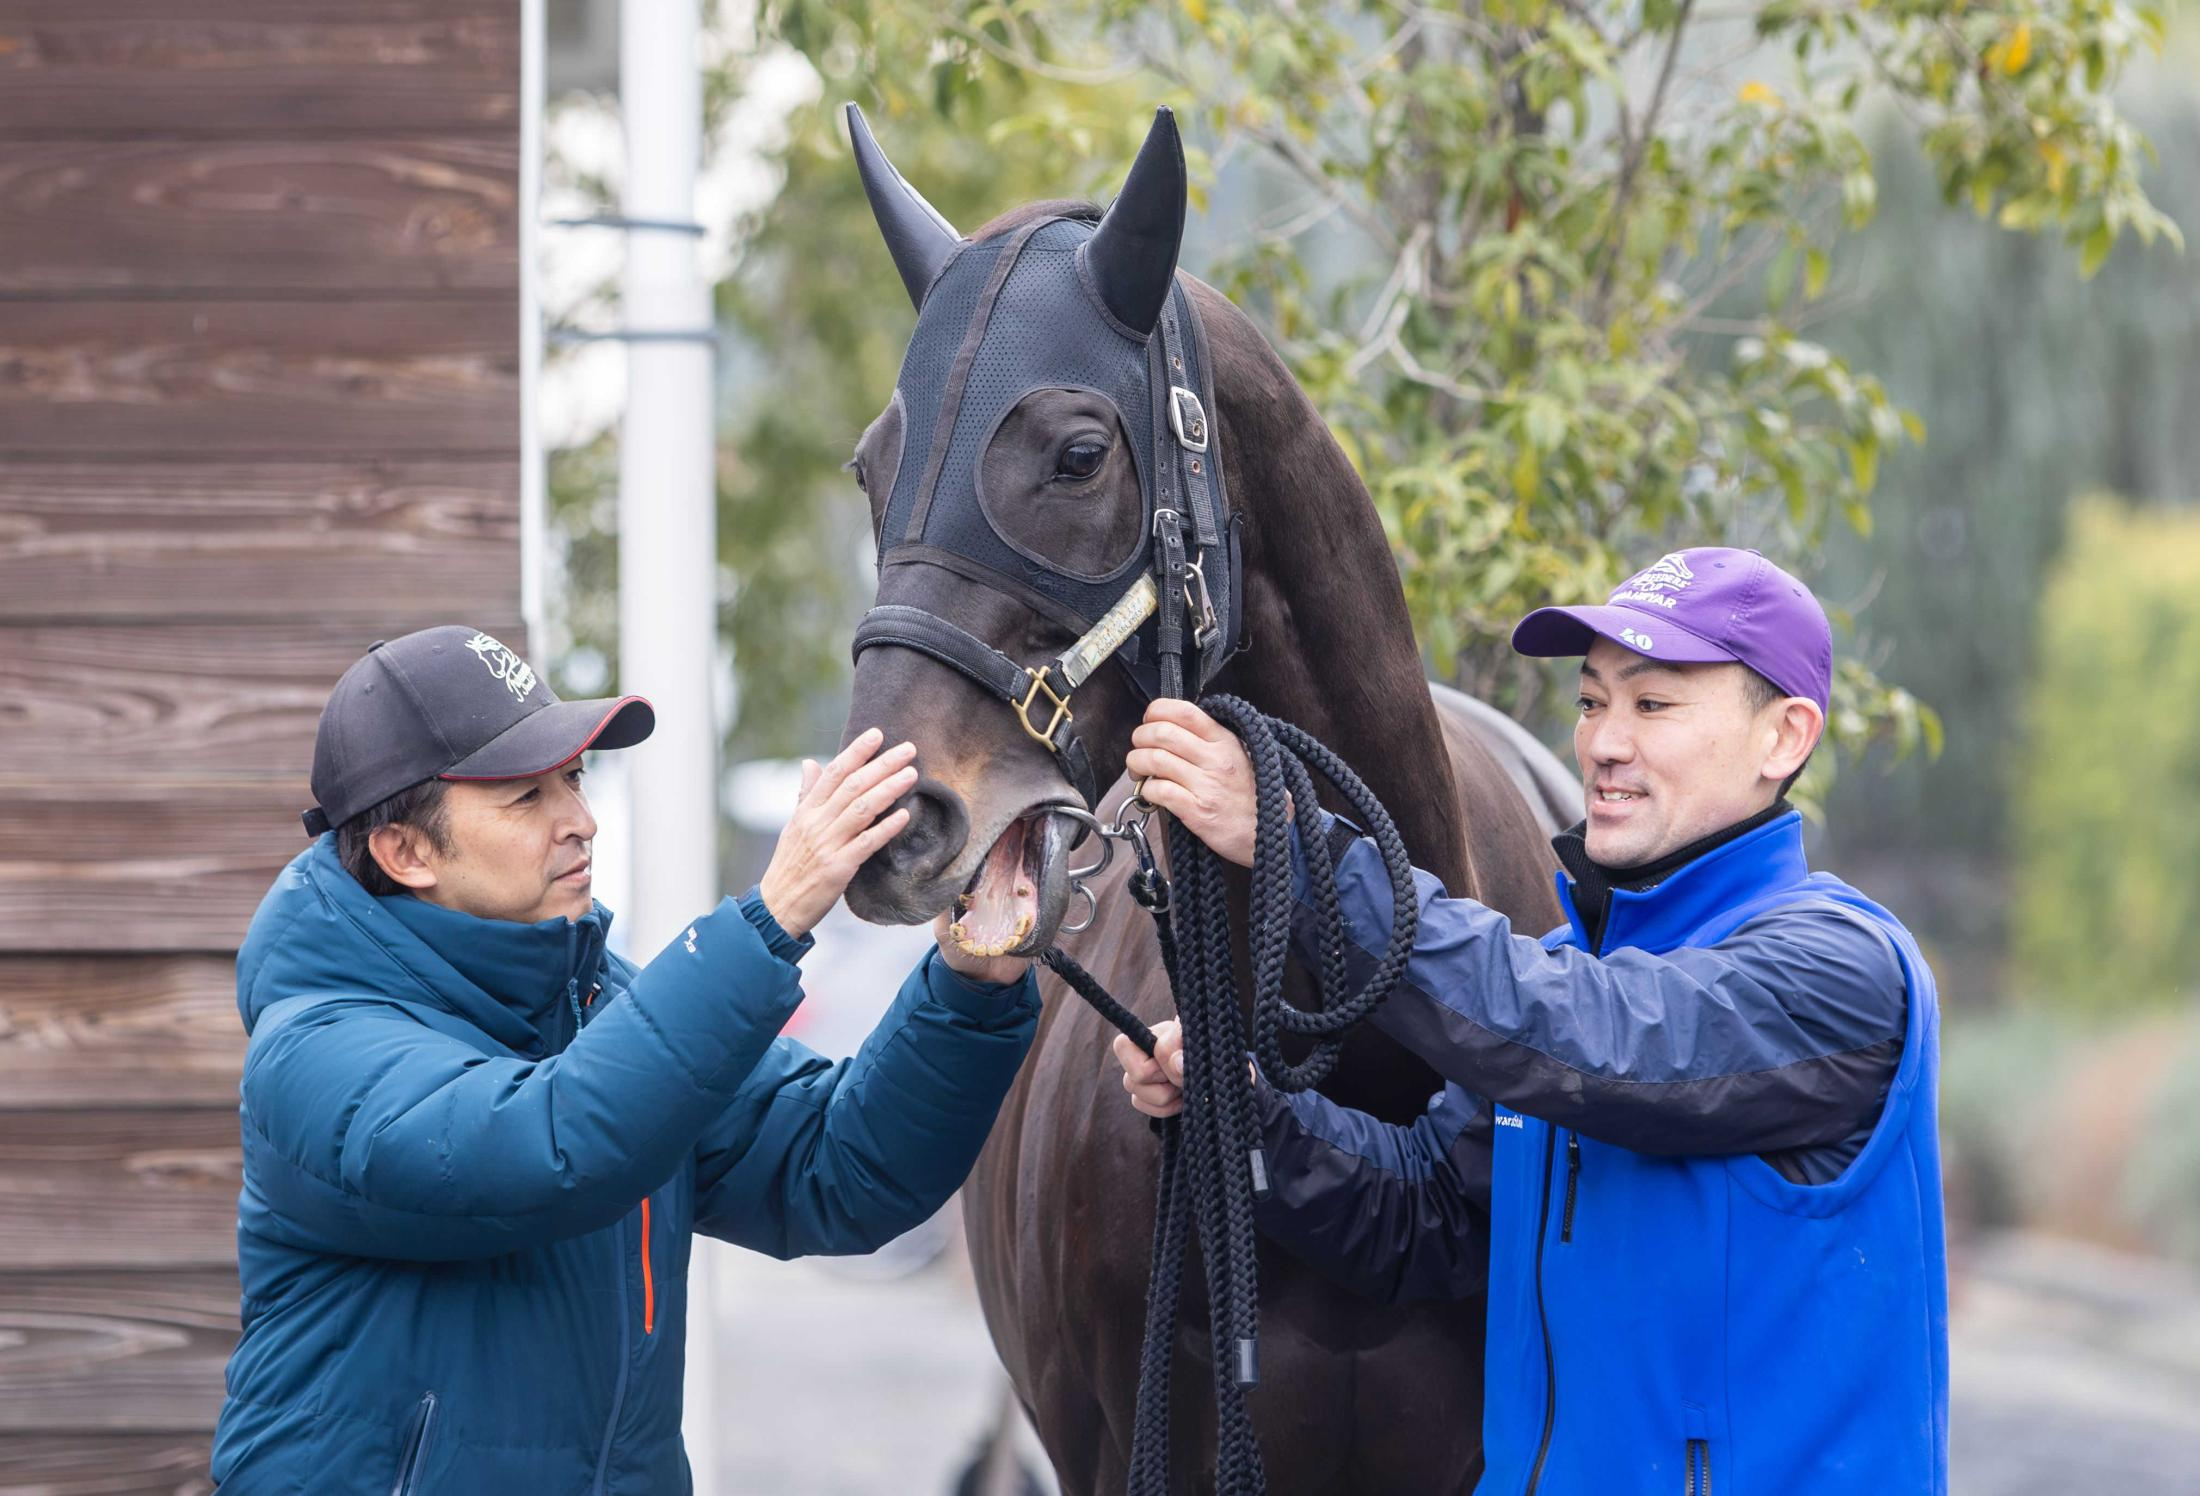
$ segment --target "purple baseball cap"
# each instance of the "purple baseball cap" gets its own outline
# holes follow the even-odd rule
[[[1537,658],[1585,655],[1598,635],[1648,658],[1679,663],[1739,662],[1755,670],[1788,695],[1807,698],[1829,711],[1832,656],[1830,629],[1824,610],[1807,587],[1754,550],[1702,546],[1668,554],[1620,584],[1604,604],[1541,608],[1529,614],[1515,627],[1511,643],[1516,652]]]

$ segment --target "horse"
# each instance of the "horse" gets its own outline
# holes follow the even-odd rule
[[[1111,206],[1048,200],[1011,209],[964,239],[894,170],[851,105],[848,123],[876,216],[919,315],[895,398],[861,436],[852,465],[879,534],[914,461],[932,485],[970,484],[991,527],[1036,567],[1099,578],[1145,540],[1147,499],[1127,405],[1094,388],[1042,384],[1016,394],[960,473],[942,459],[956,444],[909,415],[931,389],[985,376],[996,338],[928,336],[926,320],[948,294],[950,260],[1048,224],[1064,239],[1089,235],[1060,294],[1094,296],[1126,338],[1142,342],[1155,325],[1135,321],[1181,286],[1203,326],[1225,503],[1239,529],[1243,648],[1207,683],[1305,728],[1349,762],[1390,811],[1415,864],[1536,932],[1559,923],[1549,832],[1580,814],[1580,785],[1509,719],[1427,680],[1391,552],[1369,494],[1302,389],[1247,315],[1176,264],[1187,190],[1181,145],[1164,109]],[[963,1193],[968,1245],[985,1323],[1067,1496],[1124,1490],[1154,1210],[1155,1139],[1122,1094],[1105,1024],[1047,973],[1036,1040]],[[954,904],[978,941],[1026,954],[1057,942],[1148,1023],[1173,1011],[1153,929],[1116,872],[1093,880],[1089,924],[1066,929],[1072,850],[1061,810],[1081,807],[1056,750],[970,675],[918,649],[861,648],[844,741],[872,726],[918,747],[909,829],[864,865],[846,894],[853,912],[873,922],[916,923]],[[1466,1493],[1481,1473],[1482,1302],[1390,1307],[1356,1298],[1265,1242],[1260,1250],[1261,1379],[1250,1400],[1273,1491]],[[877,603],[946,619],[1025,667],[1059,653],[1091,619],[928,540],[883,545]],[[1188,1301],[1177,1332],[1170,1429],[1172,1481],[1186,1492],[1212,1486],[1213,1429],[1204,1305]],[[1352,1035],[1324,1093],[1394,1122],[1418,1114],[1438,1085],[1429,1068],[1378,1032]],[[1132,671],[1102,668],[1075,690],[1074,720],[1109,815],[1123,802],[1122,761],[1145,700]],[[1232,886],[1242,977],[1246,883]],[[1005,329],[1001,337],[1049,336],[1045,325]]]

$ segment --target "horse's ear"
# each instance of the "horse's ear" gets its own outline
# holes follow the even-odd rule
[[[861,181],[879,227],[914,305],[921,309],[926,291],[935,275],[960,244],[960,236],[950,223],[905,181],[878,146],[858,106],[852,102],[846,105],[845,116]]]
[[[1141,333],[1150,333],[1158,321],[1175,273],[1186,211],[1187,179],[1182,145],[1171,109],[1161,107],[1118,195],[1083,251],[1097,290],[1111,312],[1121,323]]]

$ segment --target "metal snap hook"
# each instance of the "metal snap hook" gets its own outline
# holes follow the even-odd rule
[[[1146,781],[1140,779],[1134,786],[1134,792],[1119,809],[1115,821],[1103,833],[1111,839],[1144,841],[1144,826],[1158,808],[1146,800],[1138,791]]]

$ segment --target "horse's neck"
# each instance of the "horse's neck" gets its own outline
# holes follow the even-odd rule
[[[1390,812],[1415,863],[1442,878],[1453,892],[1468,893],[1463,820],[1446,750],[1388,544],[1363,485],[1294,385],[1288,392],[1306,411],[1284,440],[1243,445],[1230,483],[1247,516],[1246,622],[1250,647],[1226,682],[1267,713],[1302,726],[1343,756]]]

